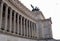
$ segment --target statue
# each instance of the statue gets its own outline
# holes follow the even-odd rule
[[[39,8],[37,7],[35,7],[35,9],[33,5],[30,6],[34,9],[31,10],[34,11],[39,11]]]

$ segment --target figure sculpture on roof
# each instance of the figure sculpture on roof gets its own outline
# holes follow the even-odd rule
[[[34,8],[33,4],[32,6],[31,4],[32,10],[33,11],[38,11],[41,10],[37,7]]]

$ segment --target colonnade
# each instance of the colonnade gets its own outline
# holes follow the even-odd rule
[[[10,7],[5,3],[3,2],[1,2],[0,7],[0,30],[12,33],[13,35],[13,33],[19,35],[23,37],[23,36],[26,37],[35,38],[36,36],[36,23],[33,22],[29,20],[28,19],[21,15]]]

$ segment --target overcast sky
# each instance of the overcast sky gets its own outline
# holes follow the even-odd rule
[[[32,9],[30,5],[31,4],[34,6],[40,7],[39,8],[43,13],[46,19],[50,17],[52,18],[52,28],[53,34],[53,38],[58,39],[60,39],[60,0],[20,0],[25,6],[31,10]]]

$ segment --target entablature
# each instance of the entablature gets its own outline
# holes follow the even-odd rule
[[[11,8],[13,6],[13,8],[16,8],[16,10],[18,10],[19,12],[22,12],[24,14],[24,16],[26,16],[29,17],[31,20],[37,21],[39,18],[38,17],[41,17],[41,19],[44,19],[44,17],[43,14],[41,13],[41,11],[38,12],[38,13],[40,12],[41,14],[39,15],[37,14],[37,17],[35,13],[33,13],[34,12],[29,10],[28,8],[25,7],[19,0],[3,0],[6,1],[10,3],[10,6],[12,4]],[[42,16],[42,17],[41,17]]]
[[[20,14],[26,18],[30,20],[35,23],[36,23],[36,20],[32,14],[31,13],[33,12],[29,12],[27,8],[24,8],[26,7],[22,4],[18,5],[19,4],[15,2],[17,1],[9,0],[3,0],[7,5]]]

